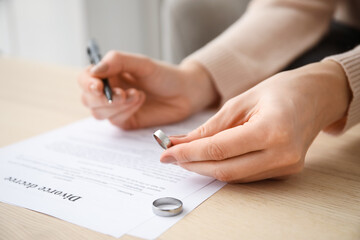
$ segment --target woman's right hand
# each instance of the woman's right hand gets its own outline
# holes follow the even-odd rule
[[[157,125],[173,123],[184,119],[193,113],[201,110],[212,104],[217,100],[218,96],[209,74],[201,65],[196,62],[188,62],[179,66],[170,65],[147,58],[139,55],[122,53],[114,51],[110,51],[102,60],[98,65],[85,69],[79,76],[78,81],[83,91],[82,96],[82,101],[84,105],[90,109],[94,117],[98,119],[108,119],[111,123],[124,129],[134,129]],[[113,102],[109,104],[103,92],[103,87],[102,78],[108,78],[113,94]]]
[[[329,59],[321,62],[310,64],[294,70],[280,73],[269,78],[244,93],[233,98],[224,105],[221,110],[200,127],[185,135],[170,138],[173,146],[164,151],[160,160],[164,163],[174,163],[190,171],[209,176],[228,182],[248,182],[271,178],[282,178],[300,172],[303,168],[305,157],[309,147],[319,132],[325,128],[334,132],[342,130],[346,120],[347,110],[352,98],[349,84],[345,73],[339,64]]]

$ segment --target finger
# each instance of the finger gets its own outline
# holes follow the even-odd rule
[[[215,134],[224,130],[230,128],[243,124],[249,119],[250,115],[248,109],[253,109],[250,103],[245,101],[241,101],[242,96],[240,94],[239,96],[230,100],[212,117],[202,125],[197,128],[186,135],[178,137],[174,136],[170,137],[171,142],[175,145],[182,143],[189,142],[193,141],[197,139],[209,137],[215,135]],[[242,102],[244,104],[238,104]]]
[[[165,151],[161,157],[161,162],[171,162],[176,161],[181,163],[186,162],[204,161],[213,160],[222,160],[255,151],[264,150],[267,146],[267,142],[265,136],[266,132],[261,124],[254,122],[245,125],[241,125],[233,128],[222,131],[210,137],[202,138],[192,141],[192,142],[176,145]]]
[[[146,57],[140,55],[132,54],[122,53],[115,51],[109,51],[105,56],[100,63],[95,66],[91,69],[91,74],[97,77],[102,78],[114,76],[125,72],[130,74],[136,77],[142,77],[151,75],[155,70],[155,66],[154,62],[150,59]]]
[[[249,182],[261,180],[270,178],[282,175],[288,175],[291,167],[287,166],[282,166],[272,158],[268,155],[266,151],[261,151],[257,152],[253,152],[245,155],[239,156],[223,161],[208,161],[204,162],[178,163],[178,165],[190,171],[198,173],[202,175],[209,176],[213,177],[221,181],[238,183],[241,182]]]
[[[286,176],[300,172],[303,167],[303,161],[295,158],[284,158],[280,156],[278,151],[263,150],[246,154],[222,161],[212,161],[196,162],[178,163],[178,165],[186,169],[206,176],[210,176],[225,182],[249,182],[282,176]]]
[[[126,94],[128,93],[122,89],[118,88],[114,88],[112,92],[113,92],[113,100],[111,104],[109,104],[108,100],[104,94],[105,93],[98,95],[90,93],[83,93],[82,97],[82,101],[85,106],[93,109],[98,108],[106,108],[104,107],[116,108],[121,106],[125,103],[127,98],[129,98],[130,97]]]
[[[136,118],[131,121],[127,122],[127,125],[123,128],[129,129],[146,128],[146,127],[162,125],[180,121],[188,117],[190,113],[187,108],[183,108],[175,107],[171,104],[167,104],[166,101],[158,101],[151,99],[142,106],[141,111],[137,111],[133,117]]]
[[[126,108],[126,111],[122,111],[121,113],[113,115],[113,116],[109,118],[109,120],[112,124],[120,127],[126,129],[128,129],[127,124],[128,126],[128,122],[135,121],[137,120],[135,119],[134,118],[133,114],[139,110],[139,109],[143,104],[146,98],[145,94],[143,92],[137,91],[137,94],[139,94],[138,98],[137,96],[137,101],[135,101],[131,104],[130,104],[128,108]]]
[[[122,100],[120,104],[115,97],[115,99],[113,99],[117,102],[112,102],[115,104],[107,104],[106,106],[92,109],[92,113],[95,118],[98,119],[104,119],[111,118],[116,115],[125,113],[132,109],[135,105],[136,106],[141,99],[141,94],[140,92],[135,90],[136,89],[132,89],[128,91],[127,92],[127,99]]]
[[[80,73],[80,74],[78,77],[78,83],[80,87],[83,91],[87,93],[91,93],[97,95],[101,95],[103,90],[103,84],[101,80],[96,78],[92,77],[89,72],[90,67],[87,68],[87,69]]]
[[[125,116],[123,115],[126,114],[134,108],[134,106],[137,106],[138,102],[134,102],[133,104],[129,104],[121,106],[121,108],[113,108],[115,107],[107,108],[102,108],[94,109],[92,110],[92,114],[96,119],[101,120],[108,119],[112,119],[116,116],[119,115]]]
[[[198,173],[202,175],[213,177],[221,181],[228,182],[240,181],[240,180],[254,175],[267,170],[272,167],[265,151],[257,151],[259,152],[254,152],[222,161],[212,161],[196,162],[178,163],[178,165],[190,171]]]

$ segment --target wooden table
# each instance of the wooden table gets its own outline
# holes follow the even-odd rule
[[[336,137],[320,134],[310,149],[306,158],[306,166],[303,172],[285,181],[264,181],[248,184],[229,184],[222,189],[158,238],[161,239],[292,239],[360,239],[360,124],[340,137]],[[40,64],[22,60],[2,57],[0,63],[0,146],[4,146],[50,130],[89,116],[88,112],[80,103],[80,91],[75,80],[80,69]],[[116,239],[43,214],[0,202],[0,239],[32,239],[36,240],[47,239]],[[124,236],[120,239],[137,239],[130,236]]]

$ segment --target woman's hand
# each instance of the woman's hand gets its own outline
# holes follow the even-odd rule
[[[216,101],[217,97],[217,93],[207,72],[201,65],[194,62],[189,62],[180,66],[174,66],[152,60],[143,56],[132,54],[127,54],[113,51],[108,53],[98,65],[88,68],[82,72],[78,79],[79,84],[83,91],[82,98],[83,104],[89,108],[96,119],[108,119],[113,124],[125,129],[133,129],[156,125],[166,124],[182,120],[191,114],[205,108]],[[113,92],[113,103],[109,104],[103,92],[103,86],[101,78],[108,78]]]
[[[268,79],[242,94],[228,101],[218,113],[197,129],[182,137],[171,137],[171,141],[175,145],[164,152],[161,157],[161,163],[175,163],[186,169],[205,175],[214,177],[222,181],[231,182],[246,182],[285,176],[300,172],[303,168],[305,155],[309,147],[319,132],[330,124],[339,124],[346,114],[351,95],[345,74],[340,66],[331,60],[305,66],[292,71],[280,73]]]

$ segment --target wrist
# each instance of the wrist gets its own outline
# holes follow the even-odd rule
[[[185,88],[187,89],[186,93],[190,100],[191,108],[191,112],[194,113],[202,110],[208,107],[216,104],[219,100],[219,94],[217,91],[210,74],[208,72],[201,64],[195,61],[186,61],[181,63],[179,67],[184,74],[184,78]]]
[[[333,125],[340,125],[344,123],[347,112],[352,96],[351,92],[346,75],[343,69],[339,64],[334,61],[330,60],[327,60],[314,64],[316,68],[315,74],[319,74],[317,79],[320,84],[320,88],[319,94],[322,99],[322,109],[318,109],[318,113],[323,114],[322,119],[322,129],[327,128]],[[310,78],[312,74],[310,71]]]
[[[334,116],[332,120],[331,118],[325,126],[327,129],[334,127],[337,129],[342,129],[345,125],[348,108],[352,98],[352,94],[346,74],[344,70],[341,65],[336,62],[332,60],[326,60],[321,62],[325,68],[329,70],[333,76],[335,95],[333,95],[333,105],[337,107],[334,110]]]

